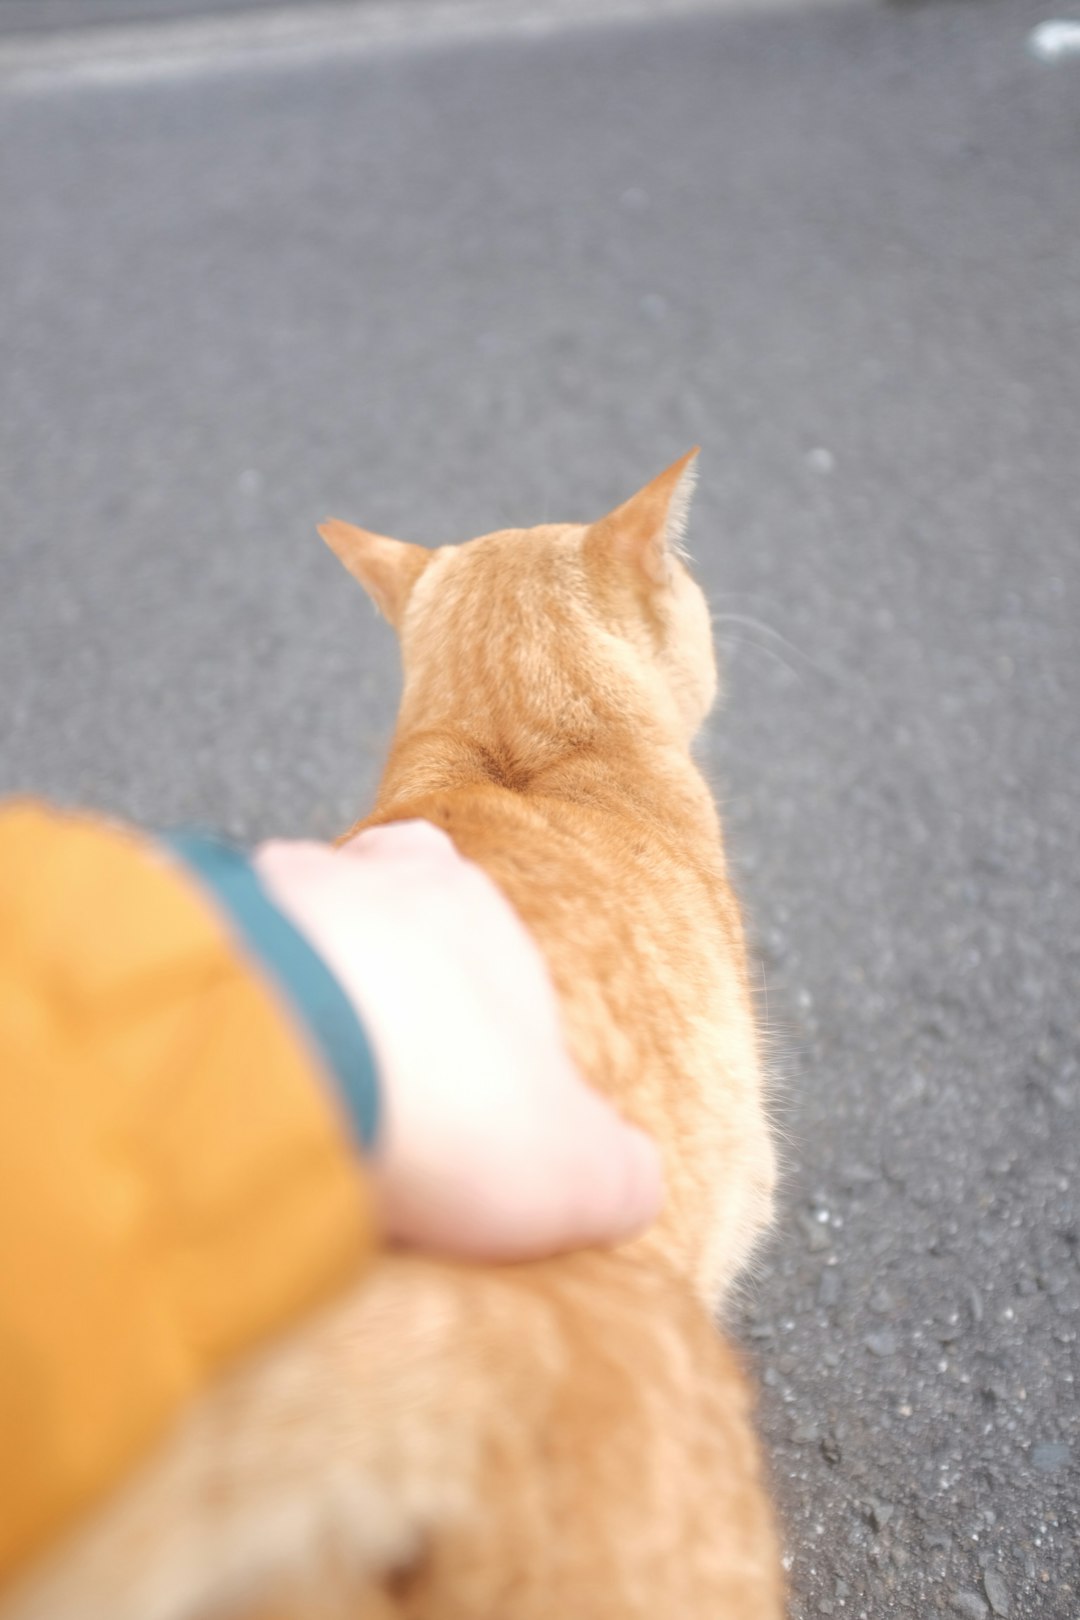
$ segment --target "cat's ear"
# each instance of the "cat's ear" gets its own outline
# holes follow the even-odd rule
[[[331,519],[318,526],[318,532],[345,567],[364,587],[383,616],[395,628],[399,625],[413,587],[433,555],[425,548],[369,532],[337,519]]]
[[[591,528],[590,540],[599,552],[615,559],[634,570],[649,587],[660,587],[668,583],[671,576],[670,555],[679,552],[685,532],[697,474],[696,461],[699,451],[696,446],[638,492]]]

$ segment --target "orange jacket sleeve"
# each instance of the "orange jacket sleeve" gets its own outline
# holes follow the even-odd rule
[[[299,1019],[293,1018],[198,885],[151,844],[108,824],[19,805],[0,810],[0,1581],[131,1465],[221,1364],[280,1328],[351,1277],[373,1241],[369,1194],[345,1119]]]

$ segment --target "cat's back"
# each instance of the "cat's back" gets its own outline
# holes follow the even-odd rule
[[[715,1305],[769,1220],[775,1171],[764,1109],[764,1088],[738,905],[727,878],[715,812],[705,796],[666,820],[655,809],[599,792],[521,794],[493,784],[472,784],[420,798],[406,810],[445,828],[461,853],[485,869],[514,907],[541,949],[559,997],[568,1046],[586,1077],[656,1139],[663,1153],[669,1207],[651,1242],[691,1272],[699,1292]]]

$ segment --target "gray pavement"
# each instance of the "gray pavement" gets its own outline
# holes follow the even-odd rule
[[[981,3],[687,16],[455,42],[442,38],[92,79],[0,79],[1,689],[0,789],[29,789],[159,824],[203,820],[244,835],[335,831],[366,805],[392,720],[397,680],[393,642],[313,534],[328,511],[431,544],[518,522],[598,514],[695,441],[705,446],[691,545],[715,604],[727,663],[727,703],[705,741],[762,958],[788,1170],[783,1215],[737,1324],[764,1381],[762,1420],[786,1527],[794,1616],[1079,1615],[1080,1005],[1080,492],[1080,64],[1041,67],[1025,53],[1025,33],[1047,12],[1026,0]]]
[[[0,32],[25,33],[62,29],[71,30],[136,23],[170,21],[177,18],[279,8],[284,0],[0,0]],[[300,5],[324,5],[335,0],[299,0]],[[343,6],[356,0],[336,0]]]

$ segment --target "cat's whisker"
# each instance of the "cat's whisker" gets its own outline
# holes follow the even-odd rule
[[[751,615],[723,610],[710,615],[713,624],[732,623],[752,629],[777,641],[802,660],[813,667],[813,659],[787,637],[766,622]]]
[[[826,679],[836,678],[833,672],[768,623],[751,615],[722,610],[710,612],[711,623],[716,627],[726,622],[754,630],[771,638],[790,652],[806,666]]]
[[[802,672],[798,669],[775,648],[766,643],[762,643],[745,636],[735,637],[718,632],[717,639],[723,647],[736,651],[741,648],[747,647],[771,657],[797,681],[803,683],[805,678]]]

